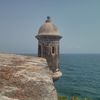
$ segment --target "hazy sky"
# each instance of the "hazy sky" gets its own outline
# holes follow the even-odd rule
[[[47,16],[51,16],[52,19],[55,24],[59,29],[63,37],[61,41],[60,42],[60,48],[61,53],[100,53],[100,0],[0,0],[0,52],[29,53],[37,53],[37,39],[35,39],[35,35],[37,34],[39,27],[43,24],[46,19]]]

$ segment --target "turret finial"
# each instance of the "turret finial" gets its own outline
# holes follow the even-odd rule
[[[49,16],[47,16],[47,18],[46,22],[51,22],[51,17]]]
[[[47,16],[47,19],[51,19],[50,16]]]

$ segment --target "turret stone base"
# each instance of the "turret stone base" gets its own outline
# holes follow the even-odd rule
[[[57,71],[52,74],[53,80],[54,81],[58,80],[62,75],[62,72],[61,71]]]

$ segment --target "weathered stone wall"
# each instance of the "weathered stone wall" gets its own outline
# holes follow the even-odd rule
[[[52,76],[50,71],[48,67],[47,68],[47,63],[45,59],[37,57],[33,57],[17,55],[13,54],[0,54],[0,100],[57,100],[57,94],[55,89],[54,84],[52,80]]]

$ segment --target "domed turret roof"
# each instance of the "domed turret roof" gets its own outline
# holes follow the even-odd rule
[[[47,20],[45,22],[40,28],[38,32],[38,35],[59,35],[59,32],[57,28],[52,22],[50,18],[51,17],[47,17]]]

